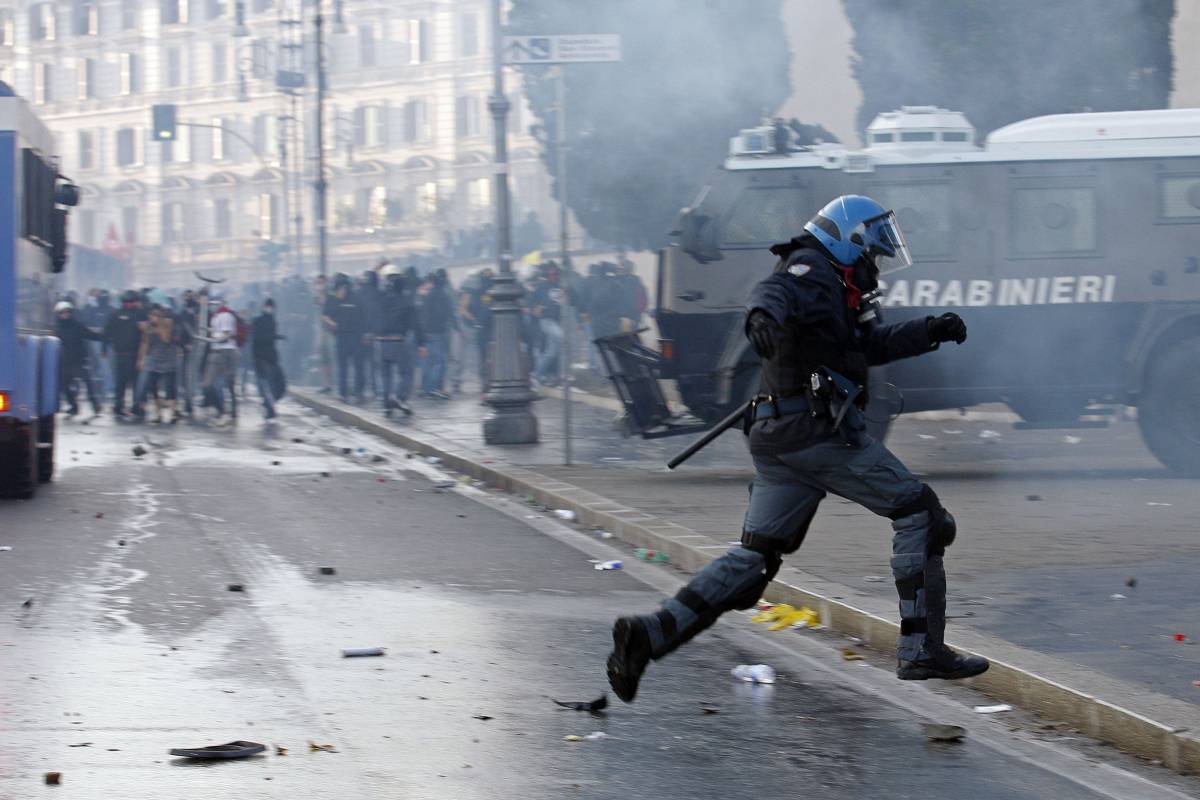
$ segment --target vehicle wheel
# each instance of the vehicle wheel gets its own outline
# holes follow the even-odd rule
[[[1200,339],[1190,339],[1175,344],[1160,355],[1150,364],[1138,409],[1138,423],[1144,442],[1157,459],[1171,470],[1191,476],[1200,476]]]
[[[48,444],[50,447],[40,447],[36,449],[37,471],[37,480],[41,483],[48,483],[52,480],[54,471],[54,451],[56,435],[55,417],[52,415],[39,419],[37,438],[39,444]]]
[[[28,500],[34,496],[37,484],[36,437],[35,426],[30,423],[18,426],[13,440],[0,453],[0,490],[5,496]]]

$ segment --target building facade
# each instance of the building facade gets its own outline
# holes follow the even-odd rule
[[[264,281],[317,271],[314,186],[316,175],[317,0],[0,0],[0,77],[33,102],[57,137],[63,172],[81,185],[85,199],[71,221],[73,242],[130,254],[136,281],[143,285],[189,286],[193,270],[238,281]],[[486,258],[492,237],[492,122],[486,106],[492,83],[488,0],[325,0],[321,9],[327,81],[324,144],[328,190],[329,271],[360,272],[383,258]],[[509,122],[514,224],[518,229],[532,211],[541,221],[554,219],[553,203],[517,78],[509,75],[505,86],[512,104]],[[177,106],[175,140],[155,140],[151,108],[158,103]]]

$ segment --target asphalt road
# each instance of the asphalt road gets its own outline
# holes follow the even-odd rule
[[[965,689],[898,684],[883,661],[842,662],[836,640],[816,634],[763,634],[735,614],[649,673],[637,705],[615,705],[602,717],[558,709],[550,699],[590,700],[605,690],[603,668],[611,619],[620,612],[651,608],[680,578],[668,569],[632,563],[621,572],[597,572],[589,560],[617,554],[609,546],[516,503],[469,488],[437,489],[437,467],[291,408],[268,429],[246,419],[238,430],[114,426],[109,420],[63,426],[59,480],[32,501],[0,504],[0,586],[0,797],[127,798],[319,797],[394,798],[705,798],[709,797],[910,798],[1145,798],[1199,796],[1197,785],[1017,715],[973,715],[970,706],[987,700]],[[272,745],[266,757],[203,765],[168,758],[168,748],[228,742],[239,738]],[[772,662],[782,675],[774,687],[751,687],[731,680],[730,666]],[[967,740],[953,745],[928,743],[919,726],[926,719],[966,725]],[[342,647],[386,647],[383,658],[342,659]],[[62,771],[62,787],[43,786],[46,771]],[[567,742],[597,731],[608,738]]]

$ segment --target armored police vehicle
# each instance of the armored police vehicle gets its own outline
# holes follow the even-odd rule
[[[968,347],[943,348],[937,358],[898,361],[872,380],[877,402],[869,417],[886,420],[889,410],[920,411],[1003,401],[1030,426],[1069,427],[1090,424],[1079,417],[1099,403],[1136,405],[1143,437],[1154,454],[1170,468],[1200,472],[1200,109],[1057,115],[1028,119],[994,131],[978,147],[973,127],[962,114],[933,107],[907,107],[878,116],[868,128],[862,151],[826,143],[796,149],[774,139],[778,128],[747,129],[732,139],[729,158],[678,221],[674,244],[659,254],[657,321],[662,339],[654,369],[659,376],[674,379],[688,410],[710,424],[757,391],[757,362],[741,331],[748,290],[774,267],[767,246],[790,239],[825,202],[842,193],[865,194],[896,211],[916,263],[912,268],[884,276],[882,311],[889,322],[958,310],[971,327]],[[660,430],[672,421],[641,409],[642,428]],[[898,393],[878,390],[891,383]]]
[[[38,483],[51,480],[54,465],[55,417],[59,393],[59,341],[53,334],[52,306],[56,273],[61,272],[67,260],[66,207],[78,203],[78,189],[60,176],[50,133],[26,105],[0,82],[0,496],[31,497]]]

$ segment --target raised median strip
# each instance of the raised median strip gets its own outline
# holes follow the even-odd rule
[[[987,657],[993,664],[987,674],[971,680],[972,685],[987,695],[1073,727],[1091,737],[1186,774],[1200,774],[1200,707],[1035,651],[955,623],[952,643],[956,648]],[[502,490],[530,497],[549,507],[574,511],[581,525],[608,530],[627,544],[666,552],[674,566],[694,573],[726,549],[726,545],[686,527],[521,466],[506,463],[443,438],[410,428],[399,429],[376,415],[303,390],[293,391],[293,398],[340,423],[354,426],[420,454],[439,457],[445,466]],[[893,652],[898,631],[895,604],[785,565],[766,593],[767,600],[817,608],[825,626],[858,638],[879,651]]]

